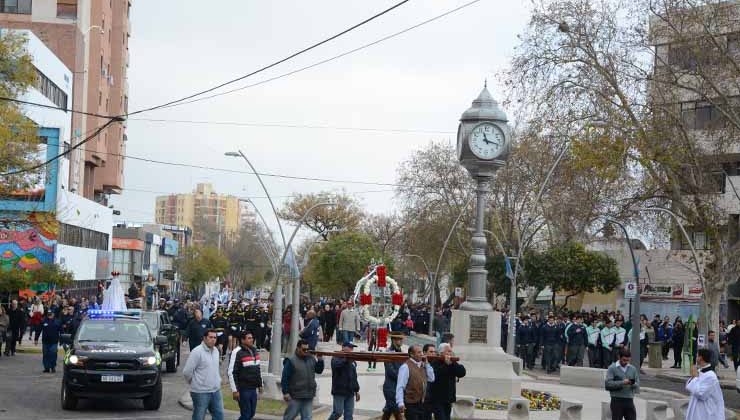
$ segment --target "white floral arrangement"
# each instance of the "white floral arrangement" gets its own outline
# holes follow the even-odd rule
[[[362,319],[375,325],[387,325],[398,316],[400,309],[400,305],[394,304],[393,307],[393,311],[389,316],[380,318],[371,315],[369,310],[370,306],[369,304],[360,305],[360,315]],[[362,294],[369,295],[370,293],[370,287],[377,282],[377,276],[373,271],[372,276],[365,279],[361,286]],[[386,281],[387,285],[391,290],[391,297],[395,294],[400,293],[400,289],[396,281],[389,276],[386,276]]]

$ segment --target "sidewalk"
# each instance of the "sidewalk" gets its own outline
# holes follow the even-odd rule
[[[676,382],[684,383],[689,379],[689,374],[683,372],[683,369],[675,369],[670,367],[674,365],[673,351],[671,350],[668,355],[668,359],[662,361],[662,368],[650,368],[648,358],[645,359],[642,370],[648,375],[654,376],[658,378],[669,380]],[[734,371],[732,361],[728,360],[729,369],[720,364],[717,368],[716,372],[719,377],[721,388],[733,390],[736,389],[736,375]]]

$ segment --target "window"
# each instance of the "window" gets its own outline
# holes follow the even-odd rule
[[[56,14],[58,18],[67,19],[76,19],[77,15],[77,0],[57,0],[57,10]]]
[[[726,123],[725,117],[717,106],[704,102],[690,102],[681,104],[681,109],[682,119],[687,129],[705,130],[723,128]]]
[[[22,14],[26,14],[30,15],[32,7],[32,0],[0,0],[0,13]]]
[[[65,245],[91,249],[108,250],[108,234],[76,226],[60,223],[58,243]]]
[[[36,87],[39,91],[42,94],[60,108],[67,109],[67,94],[63,91],[47,77],[36,67]]]

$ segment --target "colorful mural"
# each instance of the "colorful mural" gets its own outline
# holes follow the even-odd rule
[[[52,213],[40,212],[25,213],[21,212],[0,212],[0,269],[6,269],[17,267],[28,270],[39,269],[41,265],[53,263],[55,247],[59,230],[59,224]]]

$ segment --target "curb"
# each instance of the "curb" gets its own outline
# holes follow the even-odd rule
[[[678,383],[685,383],[688,378],[682,378],[664,374],[656,374],[655,377],[661,379],[667,380]],[[720,380],[720,388],[727,390],[735,390],[736,386],[732,384],[722,383]]]
[[[682,399],[684,398],[688,398],[688,396],[680,393],[679,392],[671,391],[655,388],[648,387],[644,387],[640,386],[640,391],[644,391],[653,393],[666,395],[671,397],[674,398]]]

